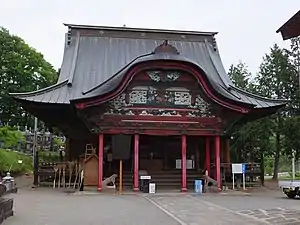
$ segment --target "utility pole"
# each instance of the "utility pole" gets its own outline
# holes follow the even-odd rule
[[[38,161],[39,163],[38,156],[38,137],[37,133],[38,129],[38,121],[37,117],[35,117],[34,122],[34,131],[33,148],[33,164],[34,174],[33,187],[37,187],[38,185]],[[37,86],[37,91],[38,89],[38,84]]]
[[[295,180],[295,151],[293,148],[292,153],[292,180]]]

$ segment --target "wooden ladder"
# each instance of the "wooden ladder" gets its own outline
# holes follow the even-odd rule
[[[96,150],[93,146],[93,144],[86,144],[85,155],[85,161],[88,157],[89,156],[90,156],[94,154],[96,154]]]

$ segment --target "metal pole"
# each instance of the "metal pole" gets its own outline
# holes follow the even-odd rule
[[[245,181],[245,173],[241,174],[243,175],[243,190],[246,190]]]
[[[295,152],[296,151],[292,150],[292,180],[295,180]]]
[[[37,141],[37,133],[38,125],[38,121],[37,117],[35,117],[34,122],[34,132],[33,149],[33,161],[34,177],[33,184],[34,186],[38,186],[38,158]],[[37,86],[37,91],[38,89],[38,84]]]
[[[34,132],[33,149],[33,161],[34,175],[34,179],[33,184],[34,186],[38,186],[38,159],[37,142],[37,130],[38,120],[35,116],[34,125]]]

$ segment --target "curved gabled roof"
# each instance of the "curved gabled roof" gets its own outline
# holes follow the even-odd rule
[[[225,70],[218,52],[214,38],[215,33],[174,31],[125,28],[97,27],[92,27],[73,25],[69,25],[69,31],[60,74],[58,84],[48,88],[35,92],[30,93],[12,94],[17,98],[21,100],[49,103],[70,104],[70,101],[104,94],[112,90],[121,81],[125,71],[131,66],[142,61],[149,60],[176,60],[190,63],[200,68],[206,75],[209,82],[217,92],[226,98],[259,108],[271,107],[285,104],[284,100],[273,100],[267,99],[247,93],[234,87]],[[180,54],[163,58],[159,58],[157,54],[152,54],[154,49],[167,39],[170,45],[174,46]]]

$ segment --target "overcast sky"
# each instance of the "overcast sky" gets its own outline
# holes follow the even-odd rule
[[[85,24],[112,26],[120,26],[150,28],[173,29],[204,31],[215,31],[220,32],[216,37],[224,65],[227,70],[231,64],[236,64],[240,59],[247,64],[251,72],[256,73],[263,56],[273,44],[277,43],[281,46],[287,46],[289,42],[283,42],[280,35],[276,33],[277,29],[300,9],[300,0],[172,0],[96,0],[1,0],[0,5],[0,25],[8,29],[14,34],[21,36],[27,43],[42,53],[49,62],[53,64],[56,69],[61,66],[64,42],[64,34],[67,30],[62,23]]]

